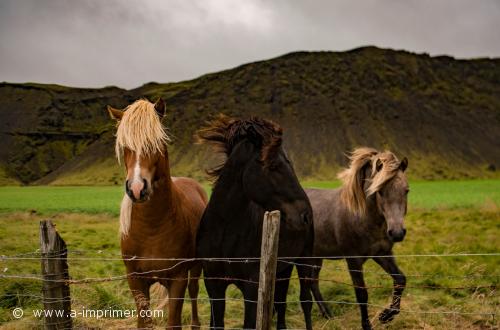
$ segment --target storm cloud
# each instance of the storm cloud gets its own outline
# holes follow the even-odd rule
[[[206,73],[230,68],[247,62],[265,59],[300,50],[327,50],[342,51],[366,45],[372,45],[439,55],[443,54],[464,58],[500,56],[500,1],[492,0],[471,1],[467,0],[373,0],[355,1],[241,0],[149,0],[145,1],[95,0],[66,1],[60,0],[0,0],[0,81],[54,83],[83,87],[96,87],[112,85],[128,88],[136,87],[150,81],[169,82],[190,79]]]

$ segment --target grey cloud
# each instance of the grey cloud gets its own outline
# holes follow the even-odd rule
[[[264,59],[297,50],[345,50],[364,45],[373,45],[433,54],[447,54],[458,57],[500,57],[500,2],[493,0],[472,1],[462,0],[413,0],[409,1],[387,0],[344,1],[254,0],[237,1],[229,0],[168,0],[129,1],[109,0],[64,1],[60,0],[0,0],[0,80],[19,82],[29,81],[64,84],[74,86],[94,86],[115,85],[130,88],[151,81],[167,82],[193,78],[202,74],[232,67],[246,62]]]

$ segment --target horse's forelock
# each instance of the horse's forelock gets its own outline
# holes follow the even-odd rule
[[[158,152],[163,154],[166,144],[171,140],[162,124],[161,120],[156,112],[154,104],[146,100],[142,99],[134,102],[125,109],[123,116],[118,125],[116,136],[115,151],[119,161],[125,147],[135,152],[139,155],[147,156]]]
[[[366,214],[366,198],[381,190],[386,183],[397,175],[401,163],[395,155],[395,154],[389,151],[379,152],[375,149],[363,147],[354,150],[349,157],[351,166],[339,173],[338,177],[343,183],[341,194],[341,198],[343,202],[351,212],[360,215]],[[370,168],[369,177],[364,177],[364,172],[367,166]],[[365,180],[368,184],[365,190]]]
[[[390,180],[396,176],[400,168],[401,163],[398,159],[393,153],[389,151],[385,151],[374,156],[372,163],[372,176],[369,185],[367,189],[367,195],[369,196],[381,190],[384,185]],[[377,162],[380,162],[381,168],[377,170]]]

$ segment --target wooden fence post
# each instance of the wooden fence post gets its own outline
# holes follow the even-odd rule
[[[52,316],[45,314],[45,320],[44,329],[72,329],[72,320],[70,316],[71,310],[71,301],[69,283],[68,285],[69,275],[67,261],[67,251],[66,244],[57,232],[53,223],[49,220],[42,220],[40,224],[41,267],[43,278],[43,298],[45,311],[52,311]]]
[[[264,216],[262,238],[261,249],[260,272],[258,294],[256,329],[259,330],[267,330],[271,328],[272,315],[274,298],[278,249],[280,221],[280,211],[274,211],[270,212],[266,212]]]

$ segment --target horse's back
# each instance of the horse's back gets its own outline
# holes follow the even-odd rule
[[[304,189],[310,201],[313,210],[314,216],[314,224],[317,225],[317,224],[322,225],[326,221],[328,217],[332,216],[332,213],[335,213],[339,200],[339,189]]]
[[[193,179],[186,177],[172,177],[172,182],[190,201],[199,203],[205,207],[208,200],[208,196],[203,188],[200,183]]]
[[[208,198],[206,193],[202,186],[196,180],[185,177],[172,177],[172,181],[178,192],[180,194],[185,198],[182,204],[185,216],[187,215],[193,237],[196,237],[196,232],[207,204]]]
[[[313,210],[315,239],[314,244],[314,255],[319,256],[330,256],[336,253],[338,244],[337,243],[340,227],[340,222],[341,220],[339,216],[341,206],[340,203],[340,189],[304,189],[310,201]]]

